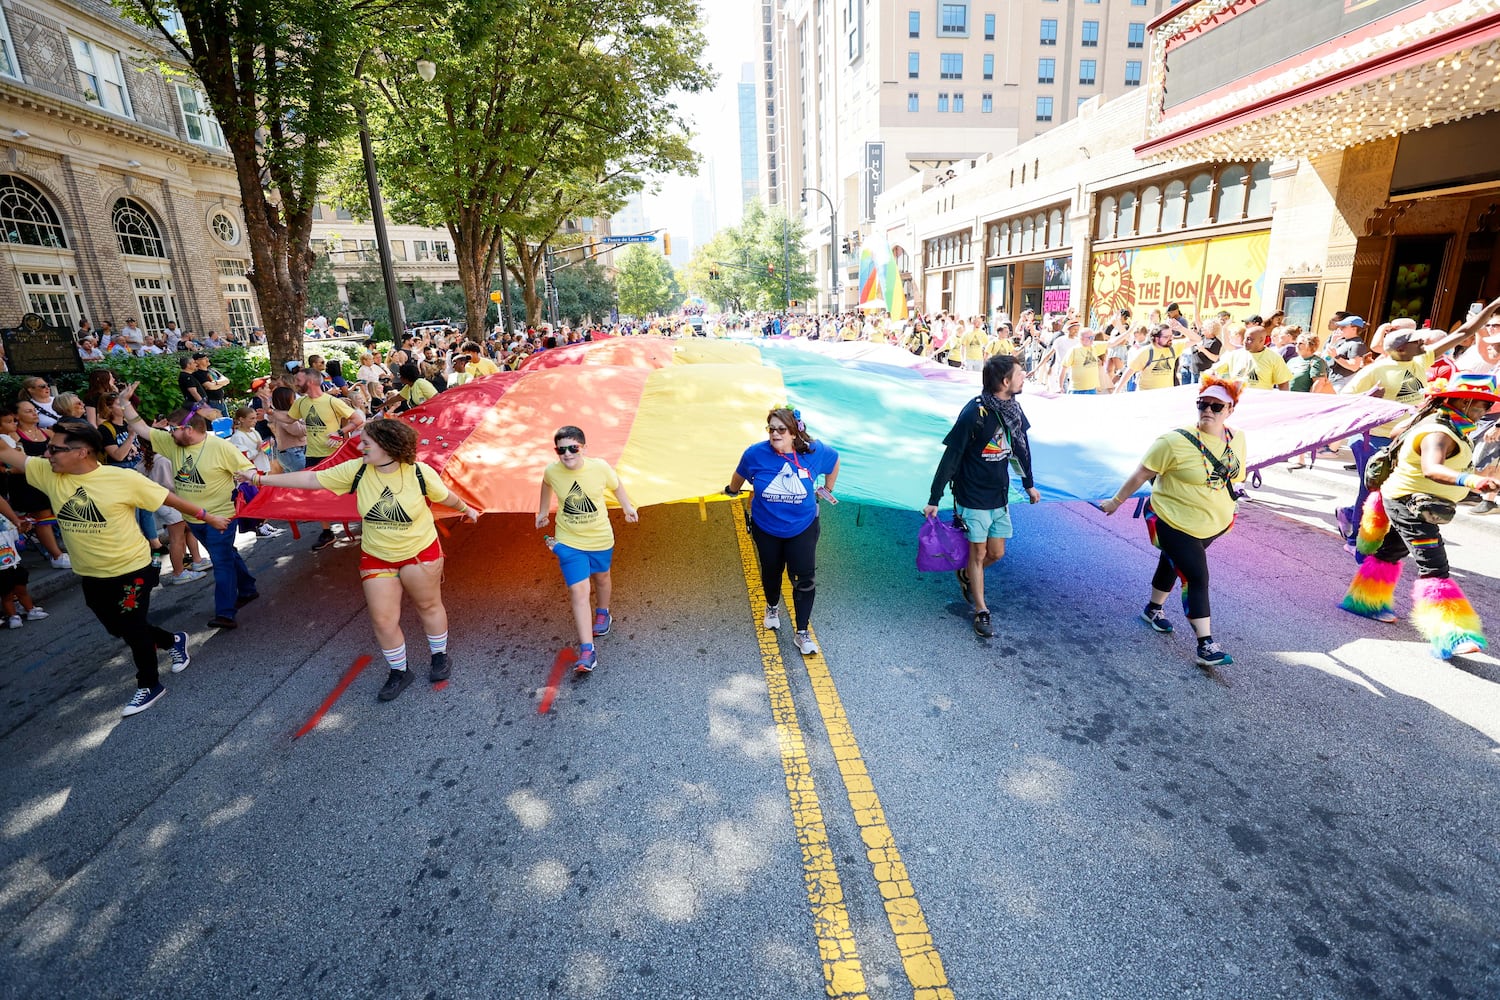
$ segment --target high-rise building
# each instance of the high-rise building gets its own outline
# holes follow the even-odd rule
[[[739,121],[741,195],[742,206],[747,207],[760,198],[760,177],[758,136],[756,106],[755,70],[751,62],[742,65],[741,81],[737,86],[737,102]]]
[[[760,145],[764,153],[759,166],[761,173],[760,189],[764,194],[768,205],[775,206],[781,204],[781,100],[778,68],[779,60],[777,44],[782,0],[760,0],[760,68],[758,88],[758,133]]]
[[[771,55],[763,61],[762,108],[767,155],[777,157],[765,176],[768,202],[802,206],[824,285],[819,304],[831,304],[833,246],[874,218],[875,199],[887,187],[922,169],[961,169],[986,154],[1004,152],[1072,118],[1087,100],[1125,95],[1142,84],[1150,25],[1174,0],[836,0],[763,0],[763,29]],[[854,259],[839,252],[837,275],[843,304],[852,304]],[[829,234],[828,215],[835,215],[839,233]]]

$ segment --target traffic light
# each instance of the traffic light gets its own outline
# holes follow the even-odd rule
[[[850,240],[846,237],[841,240],[841,253],[845,256],[850,255],[851,251]]]
[[[670,233],[664,232],[662,236],[663,250],[665,256],[671,256],[671,244]]]
[[[715,281],[720,279],[720,272],[716,269],[710,269],[709,274],[709,279]]]
[[[775,267],[774,263],[767,263],[767,271],[768,275],[774,276],[775,272]]]

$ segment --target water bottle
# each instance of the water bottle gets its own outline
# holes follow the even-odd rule
[[[549,550],[554,550],[557,543],[556,540],[552,535],[544,535],[544,543]]]

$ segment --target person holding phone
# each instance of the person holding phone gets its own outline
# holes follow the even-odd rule
[[[724,492],[735,497],[747,482],[753,487],[750,530],[757,550],[767,611],[763,624],[765,629],[779,629],[783,573],[791,578],[796,647],[803,656],[819,653],[810,631],[810,618],[815,598],[816,548],[820,533],[818,499],[836,503],[833,494],[840,469],[837,450],[810,437],[798,411],[778,406],[767,414],[767,440],[746,448]]]

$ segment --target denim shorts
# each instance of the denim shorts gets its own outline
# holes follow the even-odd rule
[[[1013,536],[1013,529],[1008,506],[989,510],[977,510],[958,505],[957,510],[967,525],[966,539],[972,543],[982,543],[991,538],[1007,539]]]
[[[586,580],[592,574],[609,572],[611,567],[613,547],[603,550],[587,551],[574,548],[561,543],[556,543],[552,550],[558,559],[566,583],[569,587]]]
[[[284,450],[276,449],[274,453],[277,461],[282,466],[283,470],[288,472],[301,471],[306,468],[306,446],[295,446]]]

